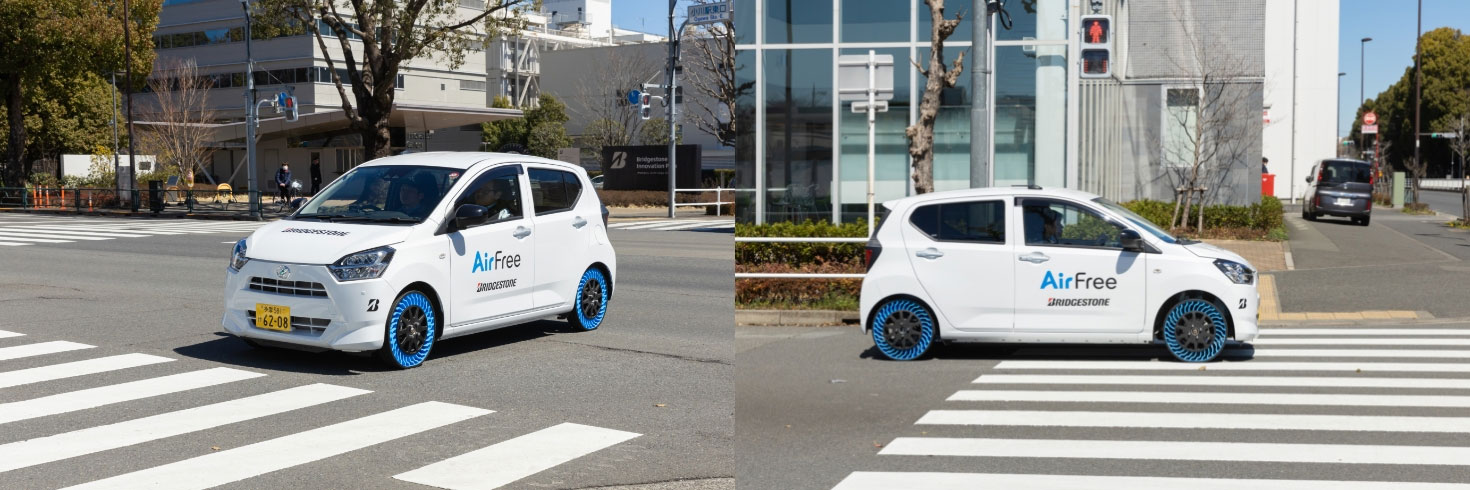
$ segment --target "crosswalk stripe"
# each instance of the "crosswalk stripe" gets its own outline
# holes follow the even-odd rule
[[[1470,447],[1436,446],[1335,445],[1323,444],[1208,442],[1145,441],[992,439],[974,438],[923,438],[899,437],[879,451],[880,455],[958,456],[977,457],[1062,458],[1148,460],[1233,461],[1304,463],[1425,465],[1470,465]]]
[[[5,242],[0,242],[0,246],[17,246],[32,245],[32,243]]]
[[[1375,362],[1368,363],[1354,362],[1234,362],[1188,363],[1164,361],[1134,361],[1130,360],[1110,361],[1019,361],[1007,360],[996,365],[994,369],[1037,370],[1120,370],[1179,371],[1316,371],[1339,372],[1470,372],[1470,363],[1409,363]]]
[[[1349,358],[1353,357],[1372,358],[1429,358],[1462,359],[1470,358],[1470,350],[1441,350],[1419,349],[1412,350],[1350,349],[1282,349],[1269,348],[1253,350],[1252,357],[1342,357]]]
[[[267,416],[369,393],[367,390],[324,384],[314,384],[106,425],[93,427],[55,435],[0,445],[0,473],[160,439]]]
[[[31,225],[29,226],[16,226],[7,228],[22,229],[39,232],[66,233],[82,234],[91,233],[101,233],[128,234],[136,236],[159,235],[173,235],[184,234],[180,232],[164,231],[138,230],[122,230],[116,227],[109,226],[43,225]]]
[[[1450,417],[1290,414],[1124,412],[1088,411],[965,410],[932,410],[920,418],[914,425],[955,425],[1054,427],[1197,429],[1274,430],[1355,431],[1445,433],[1470,433],[1470,417]]]
[[[220,367],[76,391],[27,400],[0,404],[0,424],[88,409],[106,405],[135,400],[264,376],[263,374],[229,368]]]
[[[679,225],[668,227],[658,228],[663,231],[677,231],[691,229],[708,229],[731,228],[734,226],[733,222],[708,222],[706,223],[702,223],[683,225]]]
[[[173,361],[169,358],[138,353],[126,354],[10,371],[0,372],[0,389],[33,383],[79,376]]]
[[[1387,328],[1383,329],[1371,328],[1351,328],[1331,329],[1323,328],[1319,329],[1309,328],[1277,328],[1273,329],[1264,329],[1260,332],[1262,336],[1276,337],[1281,336],[1391,336],[1399,337],[1408,336],[1470,336],[1470,329],[1421,329],[1409,328],[1399,329]]]
[[[1470,346],[1470,338],[1315,338],[1292,338],[1268,337],[1266,338],[1259,338],[1251,342],[1252,345],[1362,345],[1385,346],[1417,346],[1428,347],[1451,346]]]
[[[180,490],[209,488],[323,459],[487,414],[493,411],[471,407],[430,401],[219,452],[75,486],[69,489],[125,489],[142,488]]]
[[[36,238],[12,236],[3,236],[3,239],[15,242],[40,243],[70,243],[74,241],[66,238],[66,240],[50,238]]]
[[[1093,403],[1207,404],[1249,405],[1337,406],[1470,408],[1470,396],[1325,394],[1305,393],[1226,393],[1202,392],[1087,391],[1025,390],[961,390],[950,396],[947,401],[1002,402]]]
[[[66,237],[68,238],[76,236],[85,237],[97,237],[93,239],[127,238],[148,236],[150,235],[138,234],[105,232],[93,231],[83,231],[40,229],[9,227],[4,228],[0,228],[0,232],[7,236],[30,236],[53,237]]]
[[[671,221],[634,222],[628,223],[619,223],[616,228],[628,230],[650,228],[673,225],[690,223],[696,220],[673,220]]]
[[[20,333],[0,330],[0,338],[7,338],[24,336],[26,334]]]
[[[1382,388],[1461,389],[1470,389],[1470,379],[1440,378],[1368,378],[1346,377],[1273,377],[1251,376],[1151,376],[1133,375],[1125,376],[1103,375],[1030,375],[986,374],[975,380],[975,384],[1079,385],[1147,385],[1170,386],[1243,386],[1266,387],[1327,387]]]
[[[486,490],[498,488],[534,474],[602,449],[641,436],[635,433],[571,423],[563,423],[460,455],[414,470],[396,475],[395,479],[452,490]]]
[[[1221,355],[1222,359],[1244,358],[1301,357],[1344,358],[1422,358],[1463,359],[1470,358],[1470,350],[1408,349],[1309,349],[1266,347],[1252,347],[1248,346],[1234,347],[1227,346]],[[1146,359],[1166,355],[1161,349],[1121,349],[1116,346],[1094,346],[1019,348],[1012,352],[1017,356],[1080,357],[1104,357]]]
[[[1186,488],[1193,490],[1238,490],[1244,488],[1255,490],[1376,490],[1389,487],[1399,490],[1470,490],[1470,484],[1364,481],[1276,480],[1226,478],[1216,479],[1160,477],[1074,475],[954,473],[927,472],[853,472],[831,490],[966,490],[989,489],[1040,490],[1069,490],[1082,488],[1100,490],[1174,490]]]
[[[44,342],[0,348],[0,361],[29,357],[48,354],[72,351],[93,348],[92,345],[66,341],[49,341]]]

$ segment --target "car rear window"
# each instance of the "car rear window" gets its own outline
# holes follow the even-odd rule
[[[1005,223],[1004,213],[1006,209],[1002,201],[990,200],[986,201],[960,202],[928,205],[917,207],[910,217],[911,223],[918,229],[934,239],[944,241],[981,242],[986,243],[1005,243],[1004,227]]]
[[[1336,161],[1328,161],[1323,163],[1321,174],[1322,183],[1370,183],[1371,171],[1369,164],[1362,162]]]

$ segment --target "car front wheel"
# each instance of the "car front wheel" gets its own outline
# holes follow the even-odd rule
[[[432,302],[425,293],[415,290],[410,290],[403,293],[396,299],[388,316],[383,347],[377,352],[379,359],[392,367],[399,369],[408,369],[421,365],[428,355],[433,345],[437,334],[439,317]]]
[[[900,298],[887,301],[878,308],[872,318],[870,327],[875,345],[882,354],[890,359],[903,361],[916,359],[922,356],[929,350],[937,336],[937,329],[931,313],[927,307],[912,299]]]
[[[1213,302],[1198,298],[1191,298],[1178,303],[1170,309],[1163,323],[1163,339],[1170,352],[1176,359],[1186,362],[1206,362],[1215,359],[1223,350],[1228,331],[1223,311]]]

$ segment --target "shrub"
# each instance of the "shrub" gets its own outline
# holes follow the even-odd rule
[[[813,264],[846,264],[850,266],[862,266],[864,243],[735,243],[736,264],[784,264],[795,267]],[[867,238],[867,224],[862,221],[838,225],[823,221],[818,223],[810,220],[802,223],[780,222],[759,225],[736,223],[736,237],[838,237]]]
[[[644,191],[610,190],[600,189],[596,191],[603,204],[609,207],[668,207],[668,193],[664,191]],[[716,193],[710,192],[697,194],[690,192],[681,192],[676,195],[677,202],[715,202]],[[727,192],[721,197],[728,199],[731,195]]]
[[[746,308],[809,309],[854,310],[858,309],[858,298],[861,288],[861,279],[747,279],[735,280],[736,304]],[[783,263],[765,263],[767,264],[738,265],[736,271],[741,272],[784,273],[802,272],[807,273],[847,273],[862,272],[862,265],[836,264],[808,265],[797,267]]]
[[[1283,208],[1279,199],[1271,196],[1264,196],[1261,201],[1248,206],[1214,205],[1204,207],[1204,224],[1207,229],[1232,228],[1243,228],[1256,230],[1264,234],[1283,225]],[[1175,204],[1170,202],[1147,200],[1138,200],[1120,203],[1125,207],[1131,210],[1162,228],[1168,228],[1175,211]],[[1197,206],[1190,210],[1189,224],[1197,223],[1201,212]]]

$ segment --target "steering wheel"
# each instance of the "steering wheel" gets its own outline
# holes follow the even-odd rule
[[[381,209],[374,205],[370,204],[355,204],[349,207],[350,210],[354,210],[368,212],[374,212],[381,211]]]

